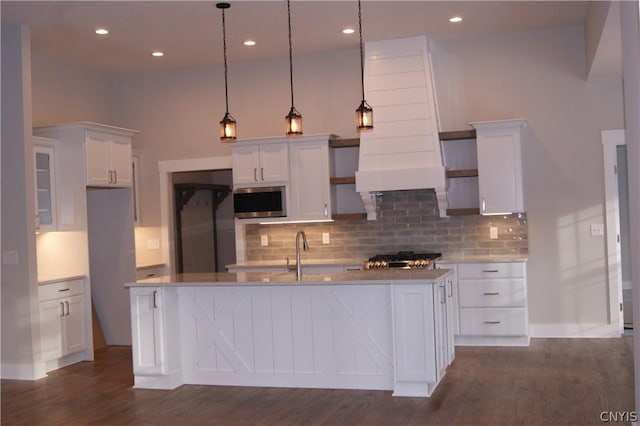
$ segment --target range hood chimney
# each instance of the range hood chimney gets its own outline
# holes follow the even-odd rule
[[[365,43],[365,79],[366,97],[374,109],[376,116],[375,129],[360,133],[360,149],[358,170],[356,174],[356,189],[363,200],[369,221],[377,218],[376,205],[377,193],[383,191],[418,189],[435,189],[440,215],[445,217],[447,206],[445,170],[443,165],[440,146],[438,119],[427,38],[422,36],[400,39],[371,42]]]

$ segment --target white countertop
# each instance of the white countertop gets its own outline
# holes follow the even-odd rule
[[[44,274],[38,276],[38,284],[41,285],[49,284],[66,281],[77,280],[86,278],[86,275],[80,274],[75,275],[71,274],[64,274]]]
[[[450,269],[434,269],[426,270],[422,269],[406,270],[392,269],[394,270],[375,270],[353,271],[335,274],[303,274],[301,282],[297,281],[295,272],[270,273],[250,272],[228,273],[199,273],[173,274],[139,280],[134,283],[126,283],[125,287],[155,287],[159,286],[182,287],[205,286],[246,286],[279,285],[322,285],[332,284],[351,285],[386,284],[432,281],[450,274]]]
[[[471,255],[467,256],[453,255],[443,255],[440,259],[436,260],[436,264],[449,263],[468,263],[491,262],[524,262],[528,260],[528,255],[508,254],[510,255]]]
[[[348,266],[355,265],[362,266],[367,259],[357,258],[344,258],[342,259],[303,259],[303,264],[306,266]],[[286,267],[286,259],[279,260],[265,261],[264,260],[258,261],[247,261],[226,265],[227,268],[241,267],[246,268],[282,268]],[[295,266],[295,257],[290,257],[290,266]]]

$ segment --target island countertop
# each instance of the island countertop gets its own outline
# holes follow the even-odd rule
[[[247,286],[310,285],[342,284],[347,285],[404,283],[436,280],[449,274],[451,270],[445,269],[422,269],[400,270],[395,269],[391,270],[373,270],[351,271],[334,274],[303,274],[301,281],[297,281],[295,272],[270,273],[258,272],[214,273],[194,273],[172,274],[138,280],[132,283],[127,283],[124,287],[156,287],[160,286],[175,287],[216,286]]]

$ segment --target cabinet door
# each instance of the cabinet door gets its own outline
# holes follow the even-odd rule
[[[42,231],[56,230],[55,188],[54,149],[48,146],[34,146],[35,171],[36,225],[36,229]]]
[[[163,344],[163,323],[160,308],[162,301],[162,290],[157,288],[130,288],[132,323],[133,369],[134,375],[156,375],[165,374],[165,368]]]
[[[265,144],[260,147],[260,163],[258,172],[259,178],[262,182],[271,182],[271,183],[288,180],[289,170],[288,151],[286,143],[278,143],[276,144]]]
[[[520,128],[523,122],[522,120],[508,120],[510,121],[484,124],[473,124],[477,131],[478,182],[480,210],[481,214],[504,214],[524,211],[520,135]]]
[[[84,295],[80,295],[71,297],[64,301],[65,305],[64,340],[65,354],[69,354],[85,350],[87,346],[85,304],[85,299]]]
[[[292,220],[327,220],[331,218],[330,177],[328,154],[328,143],[324,141],[298,144],[292,145],[290,150],[291,160],[291,195],[289,215]]]
[[[109,144],[110,168],[113,174],[112,182],[112,186],[123,187],[128,187],[132,186],[133,179],[131,142],[128,138],[113,137]]]
[[[435,332],[435,344],[436,366],[437,382],[443,377],[449,360],[448,351],[448,343],[447,338],[448,334],[447,327],[446,284],[446,279],[439,279],[433,287],[434,295],[434,310]]]
[[[56,300],[45,301],[40,303],[40,320],[41,348],[42,360],[45,361],[56,359],[63,356],[63,325],[65,314],[65,306],[62,300],[58,299]]]
[[[94,132],[87,132],[85,137],[86,175],[86,186],[110,186],[112,178],[110,170],[109,153],[109,140],[106,135]]]
[[[233,147],[232,158],[232,172],[234,185],[250,184],[254,184],[258,182],[259,164],[260,160],[259,159],[260,152],[258,146],[240,146],[238,147]]]

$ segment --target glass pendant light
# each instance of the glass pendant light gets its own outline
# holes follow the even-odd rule
[[[229,3],[217,3],[216,7],[222,11],[223,42],[224,68],[225,94],[225,99],[226,111],[224,116],[220,123],[220,140],[224,143],[233,142],[236,138],[236,120],[230,115],[228,105],[228,85],[227,81],[228,77],[226,46],[226,32],[225,13],[225,9],[231,8]]]
[[[288,25],[289,45],[290,78],[291,106],[290,110],[286,117],[286,136],[295,136],[302,135],[302,116],[296,109],[294,105],[293,82],[292,48],[291,25],[290,0],[287,0]]]
[[[363,46],[362,29],[361,6],[360,0],[358,0],[358,15],[359,25],[360,47],[361,71],[361,78],[362,100],[360,106],[356,109],[357,117],[357,131],[373,129],[373,108],[365,101],[364,84],[364,55]]]

